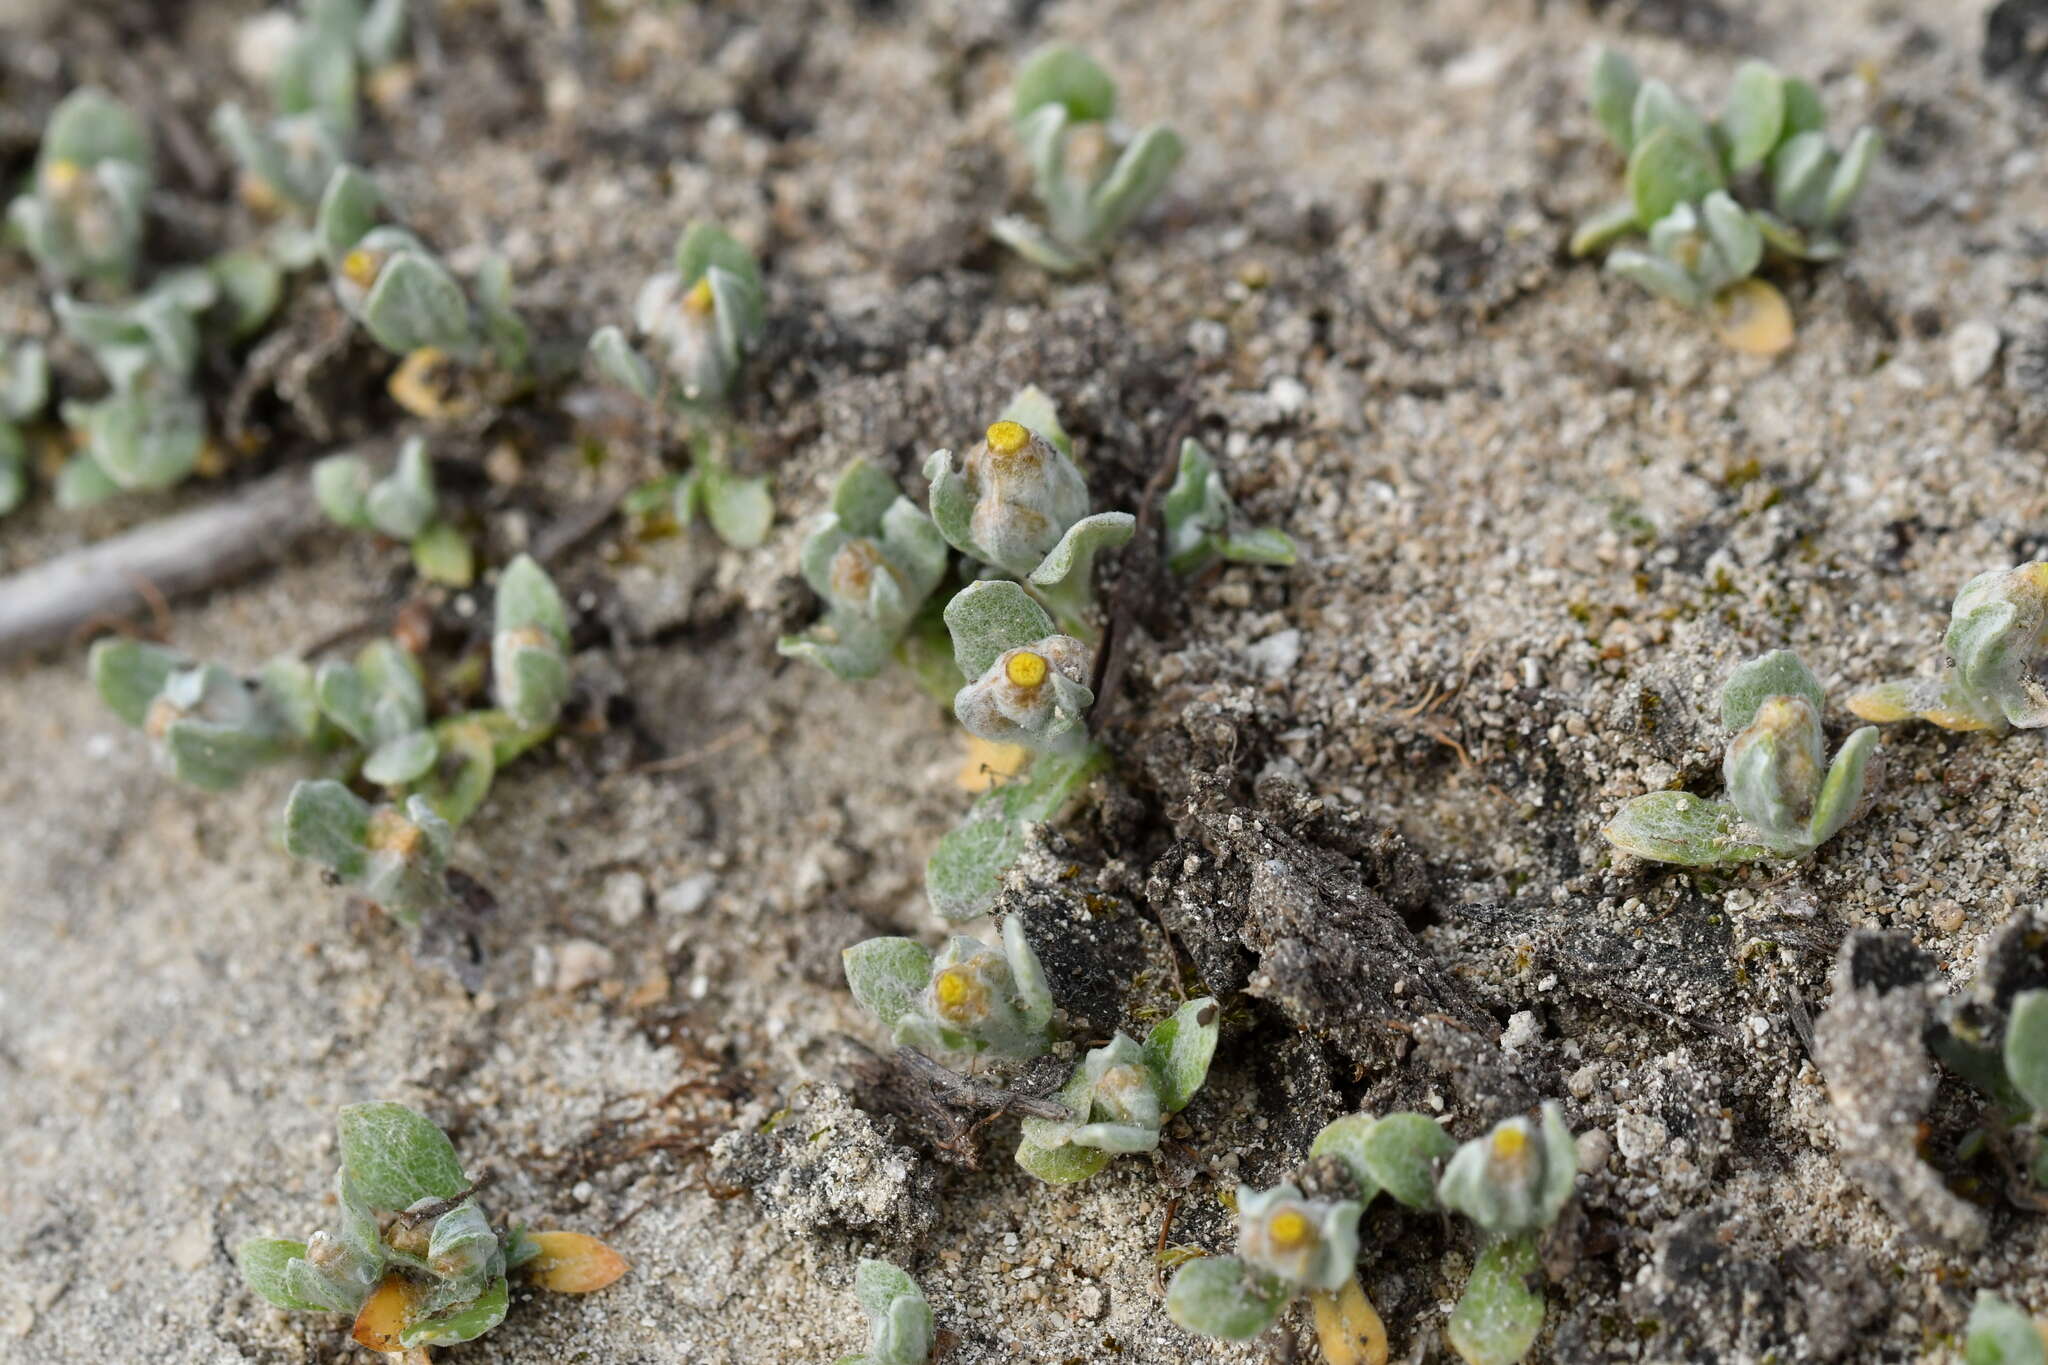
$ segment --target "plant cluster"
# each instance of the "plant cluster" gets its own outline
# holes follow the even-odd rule
[[[1020,69],[1012,93],[1014,126],[1032,169],[1034,191],[1047,221],[1042,225],[1016,215],[1001,215],[991,222],[991,233],[1029,261],[1055,274],[1072,274],[1099,265],[1117,239],[1157,196],[1184,155],[1182,140],[1170,129],[1157,124],[1129,134],[1115,122],[1117,95],[1115,83],[1090,57],[1070,47],[1054,46],[1039,51]]]
[[[410,411],[429,418],[461,417],[476,408],[476,399],[456,391],[464,378],[479,377],[493,398],[507,397],[525,379],[532,345],[527,327],[512,305],[509,267],[502,256],[488,256],[478,270],[472,296],[432,250],[406,227],[378,223],[381,196],[365,174],[346,163],[333,172],[320,199],[314,232],[338,302],[377,344],[402,360],[388,387],[393,397]]]
[[[925,1365],[935,1345],[935,1329],[932,1312],[919,1286],[905,1272],[886,1262],[864,1258],[856,1266],[855,1291],[858,1303],[869,1324],[870,1339],[867,1352],[840,1356],[834,1365]]]
[[[1027,775],[984,792],[963,824],[942,839],[927,868],[927,894],[941,917],[958,923],[988,913],[1005,872],[1022,853],[1029,825],[1055,816],[1107,762],[1085,728],[1095,650],[1093,567],[1098,554],[1130,539],[1136,519],[1126,512],[1092,512],[1087,486],[1050,398],[1033,386],[1020,391],[964,460],[949,449],[935,450],[926,462],[928,513],[900,495],[888,477],[858,459],[841,475],[829,510],[808,535],[801,554],[804,577],[825,603],[825,617],[809,631],[777,642],[782,654],[810,660],[849,682],[873,677],[893,652],[950,701],[965,730],[983,739],[1028,750],[1035,756]],[[947,546],[962,556],[966,586],[939,592],[952,575]]]
[[[1876,131],[1861,127],[1838,153],[1827,136],[1825,112],[1814,86],[1760,61],[1747,61],[1737,70],[1722,115],[1711,122],[1663,81],[1641,78],[1626,56],[1604,47],[1593,55],[1589,85],[1590,108],[1610,142],[1627,160],[1627,197],[1580,226],[1571,242],[1574,256],[1600,252],[1632,233],[1644,234],[1644,246],[1617,246],[1607,254],[1607,269],[1688,310],[1716,310],[1723,338],[1738,348],[1765,354],[1784,349],[1792,339],[1791,314],[1779,292],[1754,276],[1769,252],[1790,260],[1825,261],[1843,255],[1842,225],[1880,149]]]
[[[249,113],[239,102],[227,101],[215,108],[213,132],[237,163],[239,196],[251,211],[274,224],[266,246],[281,263],[295,269],[312,263],[319,244],[307,231],[333,173],[344,164],[360,121],[360,94],[366,77],[393,68],[404,43],[407,0],[372,0],[367,10],[359,0],[306,0],[299,15],[287,20],[280,41],[275,43],[269,73],[272,112],[266,117]]]
[[[1878,745],[1876,728],[1867,725],[1851,734],[1828,765],[1820,716],[1825,702],[1818,683],[1793,652],[1779,649],[1740,666],[1724,686],[1720,701],[1722,725],[1734,733],[1722,765],[1729,798],[1712,802],[1682,791],[1659,791],[1626,803],[1603,833],[1617,848],[1645,859],[1699,866],[1772,857],[1799,857],[1813,851],[1861,812],[1872,758]]]
[[[1291,567],[1297,560],[1297,547],[1286,533],[1275,528],[1251,526],[1228,493],[1212,458],[1199,442],[1189,437],[1182,444],[1176,476],[1163,501],[1164,539],[1168,565],[1174,572],[1188,576],[1221,561]]]
[[[679,236],[672,268],[648,278],[635,300],[634,325],[642,343],[636,348],[617,325],[603,327],[590,338],[589,352],[600,375],[647,406],[651,413],[677,423],[693,454],[690,469],[637,494],[644,501],[666,498],[678,525],[689,526],[701,511],[720,538],[736,548],[754,548],[764,540],[774,512],[768,478],[738,475],[727,450],[735,437],[720,415],[748,357],[759,348],[766,329],[765,293],[758,261],[747,248],[713,224],[698,221]]]
[[[2034,561],[2009,569],[1984,572],[1968,581],[1955,598],[1944,644],[1944,661],[1939,675],[1890,681],[1853,694],[1847,703],[1860,718],[1880,723],[1919,718],[1949,730],[2004,732],[2009,728],[2031,729],[2048,726],[2048,561]]]
[[[499,1325],[509,1306],[508,1274],[519,1272],[536,1288],[584,1294],[610,1285],[627,1267],[617,1253],[595,1238],[572,1232],[532,1233],[518,1227],[494,1228],[476,1201],[478,1183],[467,1177],[448,1137],[426,1117],[397,1103],[345,1105],[339,1112],[340,1165],[334,1188],[340,1231],[317,1230],[304,1242],[270,1238],[246,1240],[236,1251],[236,1262],[248,1286],[280,1309],[350,1314],[354,1341],[374,1351],[424,1360],[427,1347],[470,1341]]]
[[[1357,1279],[1358,1225],[1364,1210],[1381,1191],[1411,1209],[1459,1214],[1476,1227],[1481,1245],[1470,1278],[1449,1322],[1449,1341],[1468,1365],[1508,1365],[1527,1356],[1542,1325],[1542,1294],[1530,1287],[1538,1272],[1540,1235],[1555,1222],[1573,1193],[1577,1148],[1556,1104],[1545,1102],[1537,1121],[1517,1115],[1464,1145],[1455,1144],[1435,1121],[1418,1113],[1347,1116],[1328,1125],[1312,1143],[1310,1156],[1335,1158],[1357,1189],[1357,1197],[1311,1197],[1292,1180],[1265,1191],[1242,1185],[1237,1189],[1238,1255],[1201,1258],[1180,1268],[1168,1290],[1167,1311],[1176,1323],[1203,1336],[1244,1341],[1266,1330],[1298,1295],[1309,1294],[1325,1358],[1335,1363],[1385,1358],[1385,1330]]]
[[[329,660],[317,668],[285,655],[247,678],[216,664],[194,662],[175,650],[124,638],[102,639],[92,649],[88,666],[97,691],[118,717],[146,734],[159,767],[181,781],[208,791],[227,790],[259,768],[297,758],[335,775],[296,783],[285,805],[284,836],[286,851],[325,867],[403,922],[414,923],[448,903],[444,877],[454,828],[480,808],[499,769],[552,733],[569,692],[567,611],[550,577],[524,555],[505,568],[498,584],[492,645],[494,707],[433,717],[425,672],[418,658],[394,640],[372,640],[353,661]],[[389,797],[379,804],[363,799],[343,778]]]
[[[460,531],[440,516],[432,464],[423,438],[411,437],[401,446],[392,471],[380,477],[365,458],[349,452],[326,457],[313,466],[312,485],[316,501],[329,520],[345,528],[370,532],[409,544],[415,569],[426,579],[454,587],[467,587],[474,579],[474,557],[470,544]]]

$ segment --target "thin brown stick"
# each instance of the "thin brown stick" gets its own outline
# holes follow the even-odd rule
[[[735,727],[712,741],[683,753],[637,765],[625,771],[636,774],[660,773],[684,770],[727,750],[756,735],[756,728],[749,723]]]
[[[272,475],[231,498],[150,523],[26,569],[0,581],[0,660],[63,643],[81,623],[99,618],[123,619],[140,609],[215,587],[279,559],[321,524],[320,513],[306,490],[304,469],[294,467]]]

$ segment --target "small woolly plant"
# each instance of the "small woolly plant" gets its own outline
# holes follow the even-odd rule
[[[1573,255],[1592,255],[1633,232],[1646,234],[1646,247],[1619,246],[1607,256],[1607,269],[1695,312],[1713,310],[1723,339],[1739,349],[1768,354],[1790,345],[1793,322],[1781,293],[1754,275],[1769,252],[1791,260],[1824,261],[1843,254],[1840,227],[1881,146],[1874,129],[1861,128],[1839,154],[1828,141],[1820,98],[1813,86],[1756,60],[1738,68],[1722,116],[1711,123],[1663,81],[1641,78],[1626,56],[1603,47],[1594,55],[1589,82],[1589,105],[1609,140],[1627,160],[1627,197],[1580,226],[1571,243]]]
[[[1962,1354],[1963,1365],[2048,1365],[2048,1327],[2019,1308],[1988,1290],[1980,1290],[1966,1325]]]
[[[91,283],[117,293],[125,292],[137,273],[148,202],[154,183],[153,151],[147,128],[133,111],[97,88],[83,87],[66,96],[53,111],[39,148],[31,191],[13,200],[7,216],[40,269],[59,287]]]
[[[407,228],[377,222],[382,198],[366,175],[346,163],[333,171],[322,194],[314,229],[338,302],[379,346],[402,359],[388,386],[394,398],[410,411],[429,418],[460,417],[473,408],[472,400],[454,395],[453,379],[465,373],[487,377],[494,393],[509,393],[526,375],[532,346],[527,326],[512,306],[509,267],[501,256],[488,256],[477,273],[473,300],[437,255]]]
[[[122,721],[145,732],[157,767],[180,781],[209,792],[231,789],[254,771],[304,752],[319,741],[323,727],[313,671],[299,660],[279,657],[254,677],[241,677],[218,665],[195,662],[175,650],[124,638],[107,638],[94,643],[87,666],[97,693]]]
[[[932,1312],[919,1286],[908,1274],[886,1262],[863,1258],[858,1264],[855,1277],[855,1296],[869,1327],[868,1351],[839,1357],[834,1365],[926,1365],[935,1343],[935,1327]]]
[[[844,679],[863,679],[878,673],[892,652],[909,664],[928,688],[948,697],[965,730],[982,740],[1031,752],[1029,770],[982,793],[962,825],[943,838],[927,867],[927,892],[942,918],[960,922],[988,912],[1006,871],[1024,851],[1030,826],[1055,817],[1108,761],[1086,732],[1097,627],[1093,575],[1097,555],[1129,540],[1137,520],[1126,512],[1092,512],[1088,487],[1051,399],[1033,385],[1017,393],[965,460],[942,448],[926,459],[930,516],[920,513],[886,476],[857,460],[835,486],[832,506],[804,543],[803,575],[825,603],[825,617],[808,632],[779,641],[782,653],[811,660]],[[967,586],[947,595],[948,545],[961,554]],[[936,646],[933,627],[943,629],[947,644]]]
[[[44,410],[49,398],[49,370],[46,351],[40,342],[28,338],[10,346],[0,346],[0,517],[18,508],[26,493],[29,446],[25,428]]]
[[[1918,718],[1949,730],[1995,732],[2048,726],[2048,561],[2034,561],[2014,568],[1981,573],[1965,584],[1955,599],[1944,643],[1945,662],[1938,676],[1893,680],[1853,694],[1847,707],[1862,719],[1880,723]]]
[[[1177,574],[1194,574],[1219,560],[1290,567],[1297,561],[1297,549],[1291,537],[1275,528],[1251,526],[1228,493],[1212,459],[1200,443],[1189,437],[1181,446],[1177,475],[1163,502],[1165,548],[1169,567]]]
[[[384,792],[391,800],[375,805],[335,778],[298,782],[287,801],[284,820],[286,851],[318,863],[408,924],[449,902],[444,876],[453,827],[470,818],[485,800],[498,770],[552,734],[569,691],[567,615],[559,593],[540,566],[522,555],[499,577],[492,651],[495,707],[433,718],[427,679],[419,659],[392,640],[372,641],[352,661],[330,660],[317,669],[296,658],[279,658],[250,678],[155,645],[119,638],[102,639],[92,649],[88,666],[96,689],[116,716],[145,732],[158,767],[203,791],[232,788],[258,768],[297,758]]]
[[[1543,1299],[1530,1285],[1537,1272],[1539,1235],[1555,1221],[1572,1194],[1577,1149],[1556,1105],[1545,1103],[1538,1121],[1516,1116],[1460,1147],[1429,1117],[1414,1113],[1347,1116],[1328,1125],[1311,1144],[1311,1158],[1334,1158],[1358,1190],[1358,1198],[1309,1197],[1292,1181],[1263,1192],[1242,1185],[1237,1192],[1239,1243],[1237,1256],[1203,1258],[1181,1267],[1168,1291],[1167,1309],[1174,1322],[1201,1335],[1230,1340],[1248,1340],[1270,1327],[1300,1293],[1309,1293],[1324,1357],[1335,1365],[1386,1359],[1385,1329],[1357,1279],[1358,1223],[1366,1206],[1382,1191],[1409,1208],[1461,1213],[1477,1226],[1482,1244],[1470,1278],[1449,1322],[1449,1341],[1468,1365],[1509,1365],[1526,1357],[1542,1325]]]
[[[1038,958],[1024,938],[1021,921],[1013,915],[1003,922],[1001,951],[971,937],[955,936],[935,955],[913,939],[893,937],[872,938],[845,950],[841,956],[848,985],[857,1000],[891,1030],[892,1042],[931,1053],[957,1053],[1026,1059],[1044,1054],[1052,1044],[1053,1003]]]
[[[1017,394],[1005,416],[987,429],[982,442],[961,461],[948,448],[932,452],[925,464],[931,518],[946,541],[971,561],[1015,578],[1029,587],[1031,596],[1059,617],[1067,632],[1092,636],[1093,566],[1096,555],[1131,539],[1136,518],[1128,512],[1093,512],[1087,487],[1050,400],[1033,386]]]
[[[1095,1176],[1116,1154],[1157,1150],[1164,1121],[1185,1107],[1205,1082],[1220,1030],[1220,1011],[1213,997],[1187,1001],[1172,1015],[1152,1027],[1141,1045],[1119,1031],[1107,1045],[1088,1051],[1056,1098],[1069,1112],[1069,1119],[1024,1118],[1016,1160],[1026,1171],[1050,1183],[1074,1183]]]
[[[409,545],[416,570],[427,579],[454,587],[466,587],[474,580],[474,557],[469,542],[458,529],[440,517],[432,462],[422,437],[411,437],[402,445],[392,470],[380,479],[365,458],[348,452],[327,457],[315,464],[311,480],[316,501],[330,520],[345,528],[373,532]]]
[[[121,304],[95,305],[60,294],[53,305],[63,332],[91,355],[108,381],[109,392],[94,401],[68,400],[60,408],[61,419],[80,437],[80,448],[58,475],[55,495],[63,507],[87,506],[119,492],[161,490],[178,484],[195,470],[208,446],[207,411],[191,385],[202,350],[200,318],[218,299],[216,277],[197,267],[169,273],[147,292]]]
[[[1779,649],[1743,665],[1728,680],[1719,699],[1723,726],[1734,732],[1723,762],[1728,799],[1711,802],[1682,791],[1662,791],[1628,801],[1602,833],[1618,849],[1645,859],[1697,866],[1771,858],[1794,858],[1810,853],[1860,814],[1879,738],[1875,727],[1864,726],[1851,734],[1828,764],[1821,718],[1824,699],[1819,684],[1793,652]]]
[[[317,864],[404,924],[413,926],[449,905],[452,896],[445,879],[454,830],[421,795],[408,798],[402,807],[388,803],[371,805],[337,781],[324,779],[296,784],[287,801],[284,814],[284,847],[292,856]]]
[[[403,46],[407,0],[373,0],[366,9],[358,0],[308,0],[292,25],[271,73],[272,116],[262,120],[231,100],[215,108],[212,130],[240,167],[238,190],[243,202],[261,216],[297,224],[310,223],[333,172],[342,164],[359,120],[360,88],[365,74],[392,66]],[[294,265],[308,264],[317,245],[302,230],[273,234],[272,248]]]
[[[412,1362],[427,1361],[429,1347],[471,1341],[502,1322],[510,1301],[508,1276],[517,1272],[534,1287],[566,1293],[591,1293],[613,1283],[628,1267],[610,1246],[584,1234],[493,1227],[477,1202],[479,1183],[467,1177],[448,1137],[425,1116],[394,1102],[347,1105],[339,1111],[340,1164],[334,1189],[339,1231],[316,1230],[305,1242],[265,1237],[246,1240],[236,1249],[236,1263],[248,1287],[279,1308],[351,1315],[353,1340],[368,1349]]]
[[[826,605],[825,618],[802,635],[781,637],[776,648],[785,656],[809,659],[846,681],[871,678],[881,671],[947,570],[949,549],[930,518],[898,490],[893,480],[862,459],[857,459],[840,475],[828,510],[803,543],[800,562],[803,579]]]
[[[678,239],[672,268],[648,278],[635,300],[633,325],[642,342],[637,349],[616,324],[603,327],[592,336],[588,348],[597,373],[656,412],[679,422],[690,436],[692,467],[673,483],[672,502],[676,523],[688,527],[701,511],[721,538],[737,548],[754,548],[764,540],[773,512],[768,478],[737,475],[723,451],[731,432],[717,420],[750,355],[758,348],[766,330],[765,293],[760,268],[752,252],[717,226],[701,221],[688,227]]]
[[[1071,274],[1098,265],[1114,244],[1162,190],[1184,154],[1181,140],[1172,130],[1157,124],[1131,134],[1115,122],[1116,86],[1106,72],[1082,52],[1056,45],[1037,52],[1018,73],[1012,94],[1014,126],[1031,164],[1035,192],[1046,219],[1044,226],[1011,214],[994,219],[991,232],[1029,261],[1055,274]]]

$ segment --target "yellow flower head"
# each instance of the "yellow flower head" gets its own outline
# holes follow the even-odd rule
[[[1274,1246],[1283,1250],[1295,1250],[1311,1242],[1315,1235],[1313,1226],[1308,1218],[1299,1209],[1287,1208],[1274,1215],[1269,1221],[1267,1227],[1268,1235]]]
[[[987,447],[995,454],[1001,456],[1011,456],[1026,448],[1031,443],[1031,432],[1022,425],[1013,421],[999,421],[988,428],[986,434]]]
[[[714,302],[712,290],[707,275],[699,279],[685,295],[682,301],[684,309],[699,316],[708,316],[713,312]]]
[[[1044,656],[1029,650],[1017,650],[1010,655],[1005,663],[1005,676],[1012,685],[1028,689],[1037,688],[1045,682],[1050,666]]]
[[[363,289],[368,289],[374,284],[383,262],[377,253],[359,247],[348,252],[341,263],[341,274],[352,283]]]

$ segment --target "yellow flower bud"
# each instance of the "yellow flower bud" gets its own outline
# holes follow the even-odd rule
[[[1011,654],[1005,664],[1005,676],[1012,685],[1025,689],[1037,688],[1045,682],[1049,669],[1048,661],[1040,654],[1027,650],[1018,650]]]

